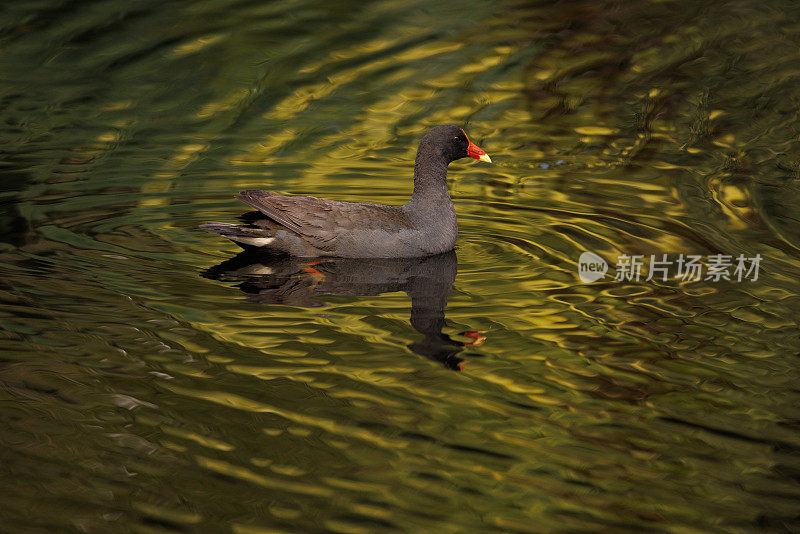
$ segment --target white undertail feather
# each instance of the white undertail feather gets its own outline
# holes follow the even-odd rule
[[[270,244],[275,241],[275,237],[251,237],[229,236],[225,236],[234,241],[248,245],[252,246],[261,247],[266,246]]]

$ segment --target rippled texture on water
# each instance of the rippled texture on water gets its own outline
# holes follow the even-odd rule
[[[798,141],[800,10],[795,2],[307,2],[42,2],[0,6],[0,336],[2,486],[0,524],[8,531],[461,532],[618,531],[704,532],[800,530],[799,258],[800,148]],[[455,162],[449,175],[461,231],[455,253],[422,261],[306,264],[238,256],[236,246],[195,229],[201,221],[232,221],[244,209],[231,196],[244,187],[400,205],[409,195],[415,145],[429,126],[460,123],[496,163]],[[757,282],[579,282],[576,258],[586,249],[611,261],[623,254],[759,254],[764,258]]]

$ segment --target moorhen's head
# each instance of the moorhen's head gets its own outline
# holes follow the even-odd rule
[[[425,147],[429,150],[439,152],[448,163],[464,157],[471,157],[491,164],[491,159],[483,150],[472,143],[468,138],[463,129],[454,125],[441,125],[433,128],[424,136],[419,148]]]

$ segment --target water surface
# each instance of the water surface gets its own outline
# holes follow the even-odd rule
[[[800,147],[798,141],[800,11],[794,2],[392,2],[106,2],[17,2],[0,7],[0,326],[1,525],[9,531],[460,532],[625,531],[684,532],[783,531],[800,529],[800,395],[798,377]],[[440,123],[458,123],[494,160],[492,167],[464,159],[451,165],[451,187],[461,231],[455,253],[422,261],[307,264],[237,256],[237,246],[195,228],[208,220],[231,221],[246,208],[232,198],[240,189],[254,188],[356,201],[406,202],[416,144],[428,128]],[[619,254],[719,254],[763,257],[758,281],[614,281],[614,265]],[[605,280],[585,285],[577,276],[578,256],[589,249],[613,265]]]

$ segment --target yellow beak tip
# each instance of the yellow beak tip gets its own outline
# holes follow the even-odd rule
[[[492,163],[492,161],[488,154],[484,154],[479,157],[479,160],[488,163]]]

